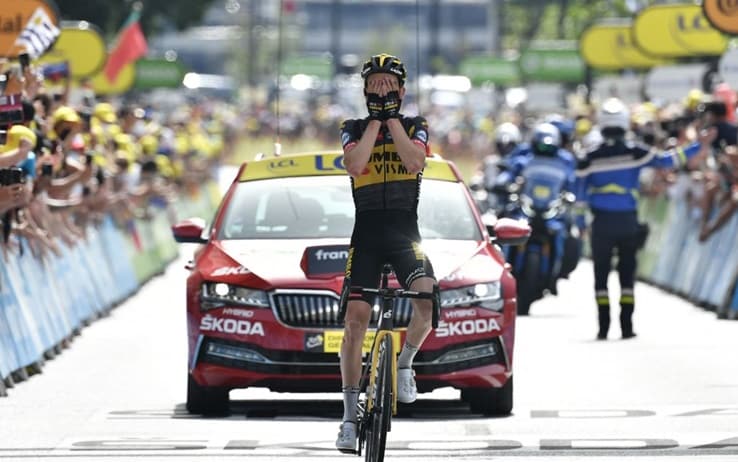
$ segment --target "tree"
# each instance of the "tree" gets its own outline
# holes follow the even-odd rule
[[[207,8],[212,4],[214,0],[170,0],[166,1],[150,0],[143,0],[144,7],[141,18],[141,25],[146,36],[167,29],[183,29],[190,25],[200,21]],[[114,37],[132,9],[133,0],[55,0],[62,20],[85,20],[99,27],[109,39]]]
[[[502,13],[504,17],[503,26],[503,48],[522,50],[526,49],[532,41],[561,40],[578,40],[582,32],[600,19],[611,17],[627,17],[631,15],[626,6],[626,0],[504,0]],[[645,4],[653,3],[653,1],[641,2]]]

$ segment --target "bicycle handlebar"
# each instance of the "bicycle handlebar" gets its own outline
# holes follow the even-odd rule
[[[400,288],[390,288],[386,287],[374,288],[365,288],[357,286],[350,286],[350,278],[345,278],[339,303],[339,318],[342,322],[345,316],[350,294],[375,295],[385,298],[393,299],[397,298],[424,299],[428,299],[432,300],[432,329],[437,328],[440,316],[440,291],[438,285],[434,284],[432,292],[422,292],[407,290]]]
[[[434,294],[431,292],[422,292],[406,290],[402,288],[365,288],[357,286],[350,286],[350,294],[365,294],[378,295],[384,297],[394,298],[429,299],[433,299]]]

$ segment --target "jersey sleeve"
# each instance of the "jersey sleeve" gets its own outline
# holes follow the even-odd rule
[[[426,154],[429,154],[429,143],[428,125],[427,120],[423,117],[418,116],[412,119],[412,123],[409,128],[408,135],[411,141],[425,150]]]
[[[360,139],[360,135],[357,134],[357,121],[352,119],[343,121],[340,128],[341,143],[344,153],[349,150],[358,143]]]

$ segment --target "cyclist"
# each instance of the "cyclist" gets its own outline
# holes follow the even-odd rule
[[[405,117],[399,112],[405,91],[406,70],[399,58],[386,53],[373,56],[363,64],[361,73],[369,117],[362,119],[345,120],[340,129],[346,169],[350,175],[356,214],[346,269],[346,284],[377,289],[383,265],[390,262],[400,284],[406,289],[422,292],[432,292],[435,281],[431,263],[420,247],[417,213],[421,177],[428,151],[428,132],[426,119],[419,117]],[[348,301],[340,360],[344,401],[344,413],[336,445],[342,452],[352,452],[356,449],[357,405],[362,364],[362,346],[372,311],[373,298],[356,296]],[[415,355],[431,330],[432,300],[413,300],[413,314],[406,333],[406,339],[398,359],[398,400],[406,404],[415,401],[417,393],[412,364]]]
[[[586,202],[593,215],[590,241],[595,280],[595,294],[598,311],[599,329],[597,335],[598,341],[607,339],[610,322],[610,307],[607,281],[611,268],[611,259],[616,248],[618,257],[618,270],[621,290],[620,303],[620,324],[623,339],[633,338],[636,334],[633,329],[632,317],[634,309],[634,280],[636,269],[636,252],[645,239],[645,228],[638,223],[637,213],[640,170],[645,167],[669,168],[683,164],[702,150],[699,141],[684,148],[679,148],[660,153],[649,147],[625,141],[630,125],[630,111],[618,98],[610,98],[604,102],[598,116],[598,125],[603,138],[602,144],[588,153],[578,166],[577,174],[579,185],[577,198]]]

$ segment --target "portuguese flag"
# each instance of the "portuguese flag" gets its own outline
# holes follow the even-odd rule
[[[114,82],[121,70],[129,63],[136,60],[147,53],[148,47],[139,23],[140,15],[140,9],[135,9],[131,13],[119,32],[115,46],[109,54],[107,62],[104,71],[109,82]]]

